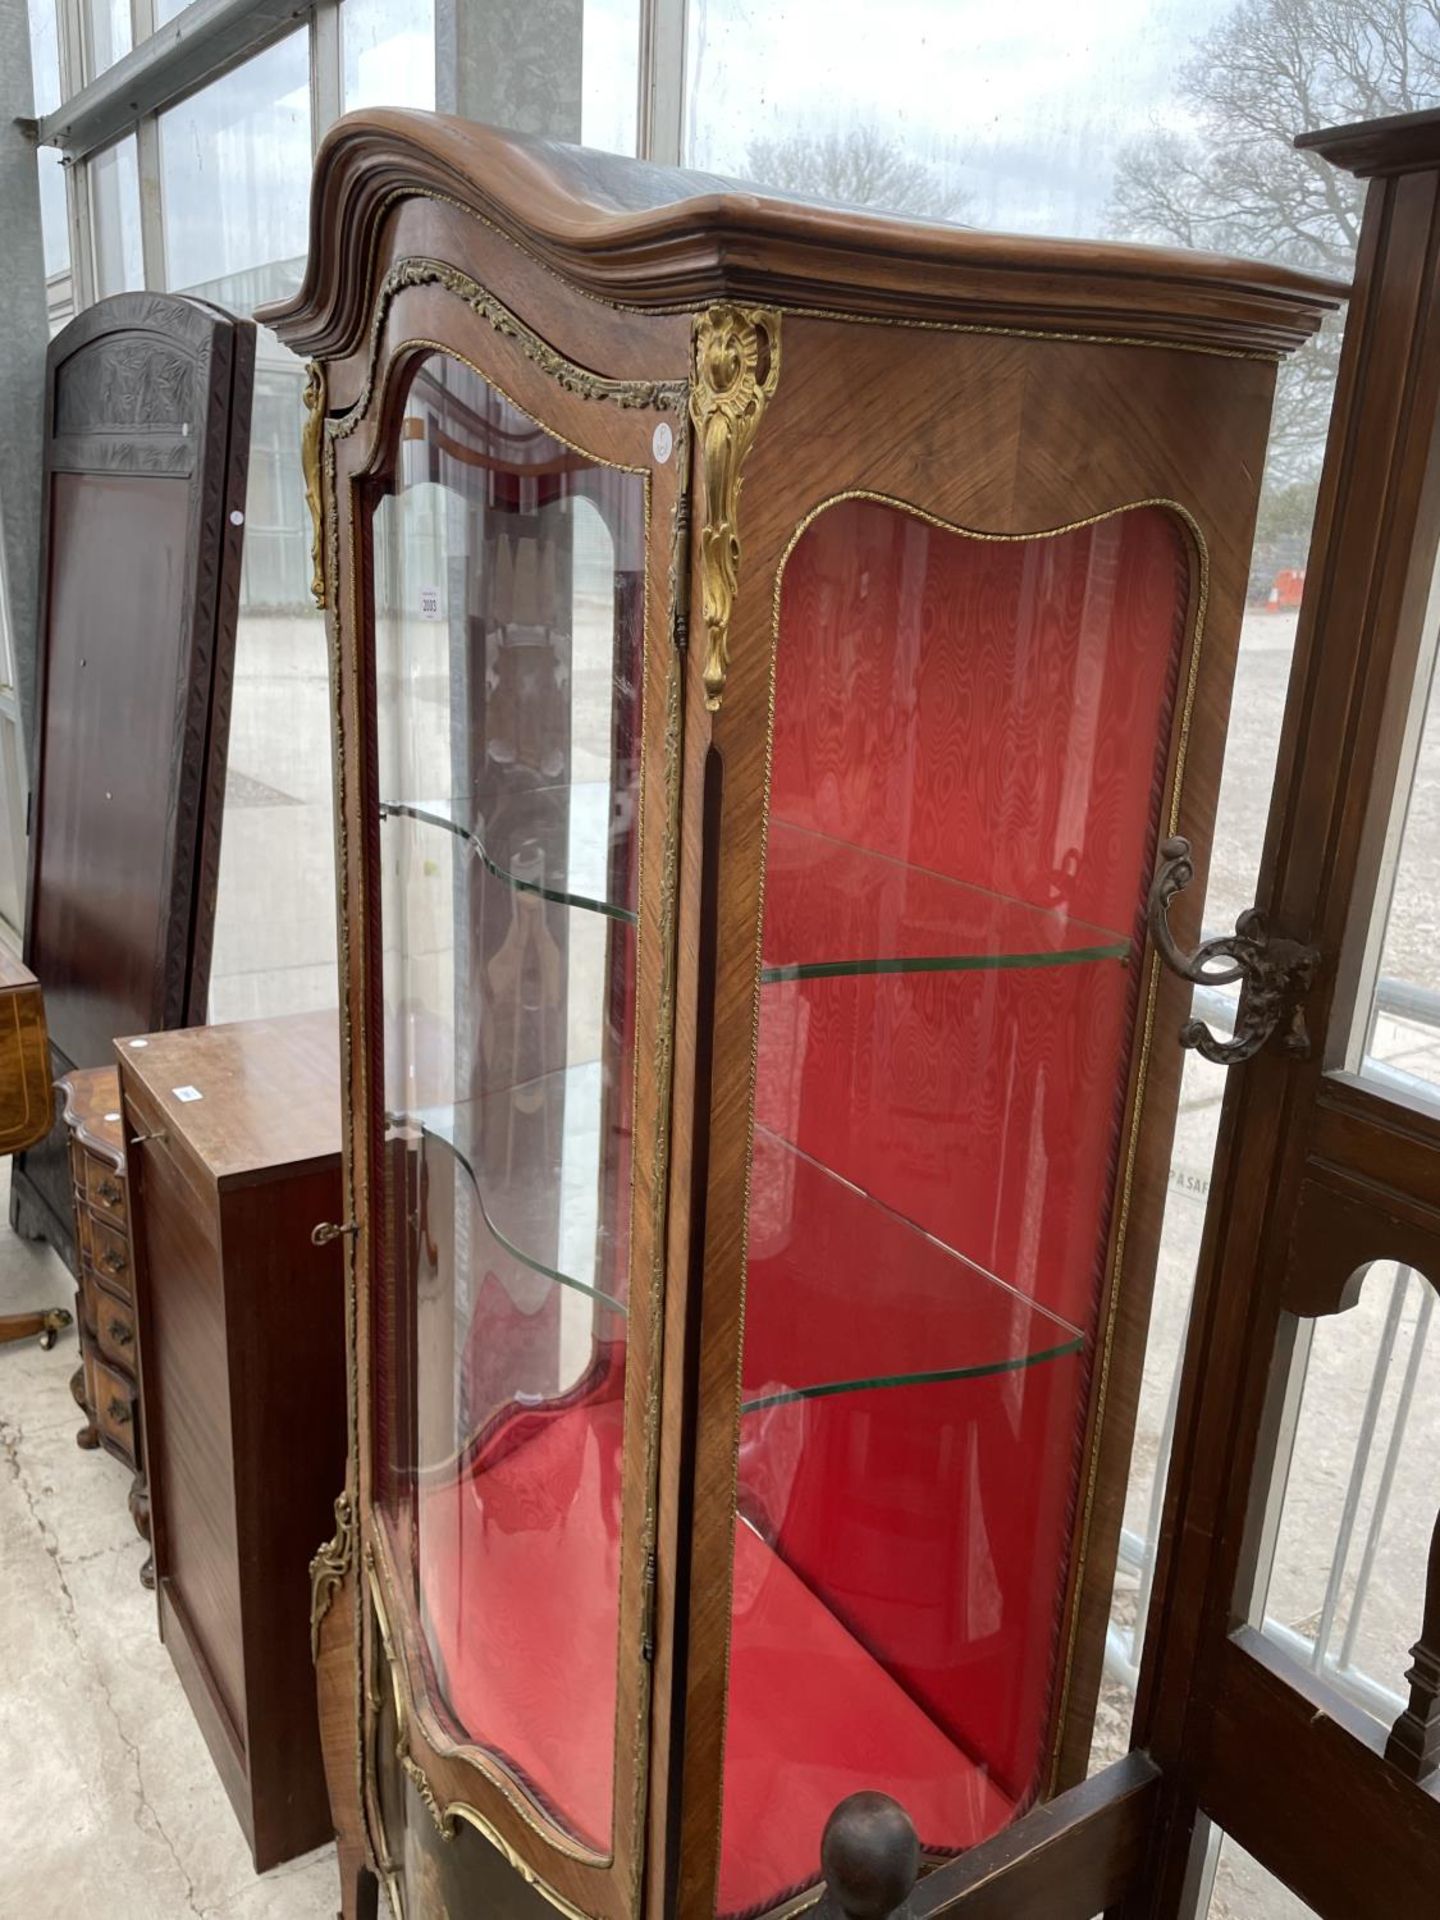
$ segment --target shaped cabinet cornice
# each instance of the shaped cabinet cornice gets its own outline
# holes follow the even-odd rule
[[[378,1875],[399,1912],[767,1913],[816,1885],[824,1820],[855,1789],[893,1792],[936,1858],[971,1846],[1085,1768],[1177,1098],[1187,985],[1161,970],[1145,915],[1161,841],[1185,834],[1198,878],[1170,907],[1175,942],[1194,946],[1276,364],[1341,298],[1341,288],[1265,265],[1118,247],[1011,239],[767,197],[750,188],[418,115],[377,112],[340,122],[318,160],[307,283],[265,320],[313,363],[309,435],[319,577],[334,640],[346,1134],[352,1445],[335,1540],[316,1558],[315,1629],[347,1913]]]

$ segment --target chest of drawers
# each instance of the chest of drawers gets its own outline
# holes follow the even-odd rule
[[[81,1448],[105,1450],[133,1472],[129,1507],[141,1536],[149,1537],[149,1507],[145,1476],[128,1185],[118,1073],[114,1066],[74,1071],[61,1080],[76,1225],[77,1316],[82,1363],[71,1380],[72,1392],[86,1419],[76,1438]],[[147,1586],[153,1585],[153,1561],[147,1560],[141,1576]]]

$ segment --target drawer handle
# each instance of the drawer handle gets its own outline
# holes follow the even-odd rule
[[[114,1249],[107,1249],[101,1258],[101,1265],[109,1274],[116,1275],[124,1273],[127,1269],[128,1263],[125,1255]]]
[[[152,1131],[140,1133],[131,1137],[130,1144],[135,1147],[153,1141],[168,1145],[168,1132],[164,1129],[157,1129]]]
[[[129,1402],[117,1396],[112,1396],[108,1408],[109,1417],[116,1425],[127,1426],[131,1424],[133,1417],[133,1411]]]
[[[97,1188],[97,1195],[105,1203],[111,1205],[118,1205],[123,1197],[122,1189],[114,1180],[107,1177],[100,1181]]]
[[[128,1347],[131,1343],[134,1336],[131,1329],[126,1323],[112,1318],[108,1329],[111,1340],[119,1347]]]

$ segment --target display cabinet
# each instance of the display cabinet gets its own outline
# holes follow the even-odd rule
[[[1275,267],[1117,247],[1010,239],[765,197],[746,187],[413,114],[342,120],[319,156],[305,286],[265,321],[311,362],[306,450],[334,672],[346,1139],[343,1217],[316,1227],[346,1243],[352,1404],[349,1476],[312,1574],[321,1710],[347,1913],[365,1912],[379,1878],[396,1914],[759,1915],[815,1888],[826,1817],[856,1790],[893,1794],[933,1859],[963,1851],[1085,1771],[1189,998],[1146,930],[1151,883],[1169,837],[1167,953],[1194,942],[1276,363],[1311,333],[1340,290]]]

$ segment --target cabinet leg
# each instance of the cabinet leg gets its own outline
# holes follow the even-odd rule
[[[151,1537],[150,1508],[147,1482],[143,1472],[136,1472],[128,1497],[129,1511],[137,1531],[143,1539],[149,1541]]]
[[[26,1240],[41,1241],[46,1238],[48,1221],[46,1211],[32,1196],[22,1173],[18,1179],[12,1171],[10,1210],[10,1224],[17,1235]]]
[[[85,1450],[95,1450],[100,1444],[99,1432],[94,1422],[86,1397],[85,1373],[83,1365],[76,1369],[70,1380],[70,1388],[74,1401],[85,1416],[85,1423],[76,1435],[76,1445]]]
[[[340,1838],[337,1843],[341,1888],[341,1904],[339,1920],[378,1920],[378,1881],[365,1863],[362,1851]]]

